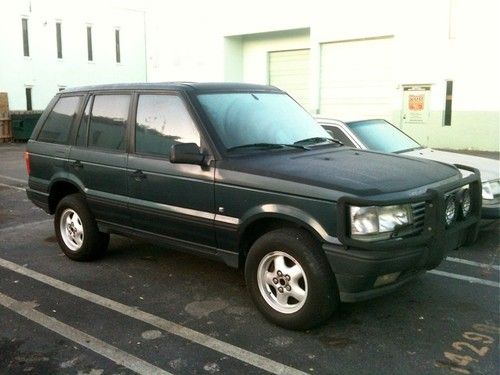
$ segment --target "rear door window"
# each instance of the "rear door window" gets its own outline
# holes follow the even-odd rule
[[[90,110],[92,103],[93,98],[91,97],[88,101],[83,114],[78,131],[77,135],[76,144],[78,146],[86,146],[87,142],[88,124],[90,116]]]
[[[144,94],[139,96],[136,121],[135,140],[135,149],[137,153],[164,156],[168,156],[172,145],[180,143],[196,143],[199,147],[200,143],[200,135],[192,118],[182,99],[175,95],[160,95]]]
[[[61,97],[51,111],[46,120],[38,136],[37,141],[62,144],[67,144],[71,128],[79,109],[81,100],[81,96],[72,96],[70,97]]]
[[[88,146],[91,147],[122,151],[126,149],[126,131],[130,100],[130,95],[115,94],[97,95],[94,98],[89,126],[88,139]]]

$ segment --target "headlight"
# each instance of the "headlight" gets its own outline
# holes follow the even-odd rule
[[[446,198],[445,205],[445,217],[446,225],[451,225],[455,220],[457,216],[456,201],[455,195],[450,195]]]
[[[462,217],[467,217],[471,210],[471,193],[469,189],[465,188],[461,190],[460,195],[461,209]]]
[[[500,195],[500,181],[498,178],[497,180],[493,180],[485,182],[482,183],[482,198],[486,200],[493,200],[496,196]]]
[[[412,223],[411,209],[410,205],[395,205],[391,206],[372,206],[364,207],[350,206],[351,237],[355,239],[368,241],[384,239],[390,238],[390,234],[398,227],[404,226]]]

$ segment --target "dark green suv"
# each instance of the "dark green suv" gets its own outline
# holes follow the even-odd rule
[[[124,84],[67,89],[56,95],[40,119],[27,146],[26,159],[29,175],[28,196],[34,203],[55,216],[54,225],[59,244],[66,255],[73,260],[88,260],[100,256],[107,247],[110,233],[140,237],[223,261],[233,267],[244,267],[247,285],[253,301],[266,318],[286,328],[304,329],[323,323],[343,301],[356,301],[380,295],[398,287],[419,273],[438,266],[446,251],[476,239],[481,205],[481,187],[478,171],[463,179],[456,166],[426,160],[348,148],[333,138],[301,107],[285,93],[273,87],[231,83],[172,83],[168,84]]]

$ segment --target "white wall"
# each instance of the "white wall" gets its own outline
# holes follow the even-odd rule
[[[9,93],[10,110],[26,110],[25,87],[32,86],[33,109],[43,109],[61,86],[67,87],[103,83],[143,81],[147,80],[144,26],[144,11],[137,7],[134,1],[123,2],[88,0],[82,2],[58,0],[12,0],[2,4],[2,21],[0,25],[0,90]],[[30,57],[24,57],[23,52],[22,17],[28,17]],[[57,59],[56,30],[55,21],[62,22],[62,59]],[[89,62],[87,56],[87,41],[86,28],[88,24],[92,26],[93,61]],[[121,63],[116,63],[115,52],[115,27],[120,29]],[[135,6],[134,10],[126,7]]]
[[[148,45],[148,80],[186,80],[209,81],[233,80],[266,84],[267,74],[267,53],[274,50],[290,48],[309,48],[311,52],[311,109],[319,108],[320,56],[320,43],[393,35],[395,55],[392,74],[394,81],[392,114],[388,118],[400,126],[403,101],[403,84],[430,84],[430,122],[424,125],[404,126],[405,130],[425,144],[435,147],[498,150],[500,139],[500,93],[499,87],[500,45],[500,0],[380,0],[376,1],[362,0],[311,0],[306,2],[299,0],[256,0],[244,2],[225,0],[200,1],[184,0],[181,4],[162,1],[150,0],[148,4],[148,41],[156,40]],[[446,80],[454,81],[452,126],[443,126]],[[293,30],[309,29],[309,36],[293,35]]]
[[[25,109],[25,85],[33,85],[33,108],[42,109],[60,86],[71,86],[110,82],[153,81],[221,81],[226,80],[267,83],[267,52],[284,49],[309,48],[311,59],[310,74],[311,110],[319,108],[320,43],[393,35],[395,47],[393,70],[394,83],[393,112],[391,119],[399,126],[404,84],[431,84],[431,122],[424,126],[410,126],[403,129],[430,146],[499,150],[500,89],[499,91],[500,42],[500,2],[496,0],[377,0],[309,0],[255,0],[251,1],[217,0],[208,1],[196,0],[171,1],[157,0],[89,0],[82,2],[58,0],[7,0],[3,6],[0,27],[0,91],[8,91],[11,109]],[[452,127],[442,126],[446,80],[454,80]],[[21,23],[21,16],[29,17],[30,58],[23,57]],[[63,42],[63,60],[56,59],[55,20],[62,20]],[[87,62],[86,24],[93,25],[94,62]],[[120,27],[122,64],[115,63],[114,27]]]

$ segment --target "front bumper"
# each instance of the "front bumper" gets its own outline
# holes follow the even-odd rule
[[[500,217],[500,198],[496,196],[494,200],[483,200],[482,211],[482,218],[485,219],[499,219]]]
[[[473,241],[477,236],[481,212],[481,186],[479,172],[469,168],[474,174],[453,183],[434,189],[430,189],[423,195],[404,200],[380,201],[367,200],[354,197],[342,197],[338,203],[338,237],[342,245],[326,243],[323,248],[334,273],[338,284],[341,300],[347,302],[359,301],[375,297],[392,291],[424,271],[438,266],[448,251]],[[350,238],[348,216],[349,206],[387,205],[425,202],[425,214],[420,231],[409,236],[374,242],[360,241]],[[472,205],[470,214],[448,227],[445,222],[445,196],[465,185],[471,186]],[[400,273],[393,281],[385,284],[377,283],[379,276]]]

